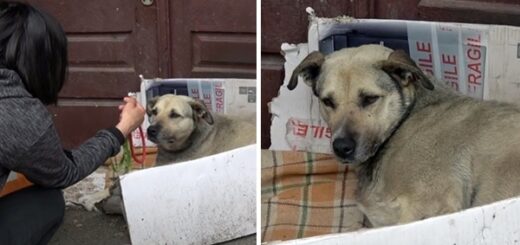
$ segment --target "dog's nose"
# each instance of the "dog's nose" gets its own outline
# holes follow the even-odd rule
[[[350,137],[347,137],[343,138],[338,138],[333,141],[333,149],[335,154],[340,157],[345,159],[348,158],[352,157],[352,156],[355,151],[356,144],[354,140]]]
[[[148,127],[147,132],[148,137],[155,138],[157,137],[159,131],[159,127],[156,125],[152,125]]]

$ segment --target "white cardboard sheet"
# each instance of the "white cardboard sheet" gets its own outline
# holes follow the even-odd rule
[[[127,218],[132,244],[138,245],[143,244],[211,244],[225,241],[255,233],[256,229],[256,145],[252,145],[215,155],[191,161],[147,169],[130,173],[121,177],[121,183]]]
[[[451,245],[455,244],[460,245],[518,244],[520,241],[520,198],[515,198],[483,206],[470,209],[464,211],[443,216],[440,216],[408,224],[375,229],[368,229],[360,231],[341,234],[327,235],[289,241],[277,243],[273,242],[279,245],[340,245],[344,244],[355,245],[378,245],[382,244],[391,245],[431,245],[446,244]]]

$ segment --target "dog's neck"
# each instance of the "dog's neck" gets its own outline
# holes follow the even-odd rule
[[[440,81],[432,77],[431,80],[435,87],[432,91],[420,86],[416,89],[415,98],[415,104],[410,114],[414,114],[427,107],[439,104],[443,101],[447,101],[448,98],[460,97],[461,95],[455,92]]]
[[[209,124],[204,121],[199,121],[196,128],[192,132],[186,141],[185,146],[175,151],[172,151],[167,149],[163,149],[159,146],[160,156],[161,154],[161,159],[157,159],[159,164],[163,164],[166,162],[160,162],[165,158],[170,161],[177,162],[189,160],[193,159],[198,157],[197,153],[200,149],[199,148],[203,142],[210,140],[210,137],[216,133],[217,128]]]
[[[381,144],[378,148],[374,155],[361,164],[355,169],[357,174],[358,180],[358,188],[362,189],[368,187],[370,182],[374,179],[376,179],[380,165],[380,158],[383,156],[387,146],[387,144],[393,136],[399,130],[401,126],[406,120],[412,112],[416,106],[417,100],[412,100],[410,104],[406,109],[401,118],[392,129],[389,134]]]
[[[435,86],[434,90],[430,90],[418,85],[414,92],[414,97],[401,118],[393,128],[373,156],[356,168],[360,188],[369,187],[368,183],[377,178],[381,158],[386,150],[387,144],[391,139],[400,129],[403,123],[412,115],[429,106],[433,106],[442,102],[449,98],[460,96],[447,87],[439,81],[431,79],[434,81]]]
[[[190,144],[187,148],[193,147],[194,146],[196,147],[208,139],[208,138],[212,133],[212,132],[216,130],[216,127],[213,126],[204,121],[200,121],[188,139],[188,143],[190,143]]]

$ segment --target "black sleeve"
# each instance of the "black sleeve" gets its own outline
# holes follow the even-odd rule
[[[121,132],[116,128],[112,128],[99,131],[95,136],[89,139],[76,149],[69,151],[63,149],[56,131],[53,124],[52,124],[30,148],[26,155],[21,157],[21,162],[12,170],[22,173],[31,181],[36,184],[48,187],[58,187],[63,188],[71,185],[86,177],[96,169],[110,157],[118,153],[122,144],[125,139]]]

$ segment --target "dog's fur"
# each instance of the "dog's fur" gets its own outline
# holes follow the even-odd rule
[[[320,111],[333,133],[331,145],[339,161],[349,164],[356,170],[359,179],[357,197],[359,206],[372,226],[376,227],[409,222],[485,204],[520,194],[520,122],[520,108],[514,105],[478,100],[453,92],[442,83],[424,74],[403,51],[396,51],[377,45],[366,45],[361,47],[344,49],[325,56],[318,52],[310,53],[295,70],[288,86],[292,90],[297,84],[299,74],[320,99]]]
[[[256,140],[256,130],[254,125],[250,123],[230,116],[218,114],[212,114],[201,101],[185,96],[173,95],[167,94],[149,101],[147,108],[147,113],[151,119],[151,124],[147,131],[148,133],[148,138],[158,146],[158,153],[156,165],[160,165],[169,163],[189,160],[215,154],[251,144],[254,144]]]

